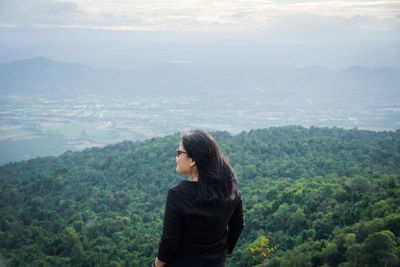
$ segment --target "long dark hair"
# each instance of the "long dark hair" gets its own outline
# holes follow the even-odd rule
[[[210,134],[203,130],[198,129],[196,130],[187,130],[181,133],[181,142],[186,151],[188,156],[193,159],[196,164],[198,172],[198,181],[200,184],[200,189],[196,201],[204,204],[214,202],[220,203],[230,201],[236,199],[240,194],[237,178],[232,167],[226,158],[221,152],[215,140]]]

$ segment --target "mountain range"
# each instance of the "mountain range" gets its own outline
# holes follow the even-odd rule
[[[63,96],[89,94],[114,94],[135,96],[162,95],[195,95],[200,96],[212,93],[226,93],[252,95],[286,94],[315,96],[338,95],[344,96],[349,95],[380,95],[384,92],[387,96],[400,96],[400,71],[394,68],[368,68],[356,66],[340,70],[334,70],[318,66],[297,69],[293,68],[284,68],[273,70],[260,67],[214,67],[206,68],[192,64],[190,61],[174,61],[136,69],[96,68],[87,65],[57,61],[44,57],[37,57],[0,64],[0,92],[4,94],[22,93],[27,94],[43,94],[49,96]]]

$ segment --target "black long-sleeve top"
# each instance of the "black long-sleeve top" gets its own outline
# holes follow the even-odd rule
[[[199,183],[184,180],[168,190],[168,194],[165,207],[163,229],[161,239],[158,250],[158,258],[162,261],[167,262],[167,267],[178,266],[224,266],[226,255],[232,253],[233,249],[239,238],[244,226],[242,201],[239,196],[235,200],[225,203],[213,205],[199,205],[195,203],[195,198],[199,189]]]

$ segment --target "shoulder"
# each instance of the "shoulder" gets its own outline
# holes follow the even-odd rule
[[[183,180],[170,188],[169,187],[167,199],[169,199],[178,202],[182,203],[194,199],[198,192],[198,183],[196,182],[192,182],[187,180]]]
[[[190,191],[197,188],[197,182],[192,182],[187,180],[183,180],[181,181],[172,187],[168,190],[169,192],[172,191],[175,193],[182,193]]]

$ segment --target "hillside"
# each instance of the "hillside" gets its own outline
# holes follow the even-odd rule
[[[213,134],[237,172],[244,202],[246,227],[233,255],[229,257],[228,266],[329,266],[398,266],[400,256],[400,132],[377,132],[353,129],[323,128],[284,127],[254,130],[233,136],[226,132],[217,132]],[[0,166],[0,261],[6,266],[47,266],[147,266],[154,259],[161,231],[163,211],[167,189],[182,179],[187,179],[175,173],[175,151],[179,141],[178,134],[139,142],[127,141],[102,148],[93,148],[78,152],[67,152],[60,156],[40,158]],[[263,236],[267,237],[271,246],[277,246],[277,250],[268,258],[262,259],[257,251],[253,256],[251,250],[260,245]]]

